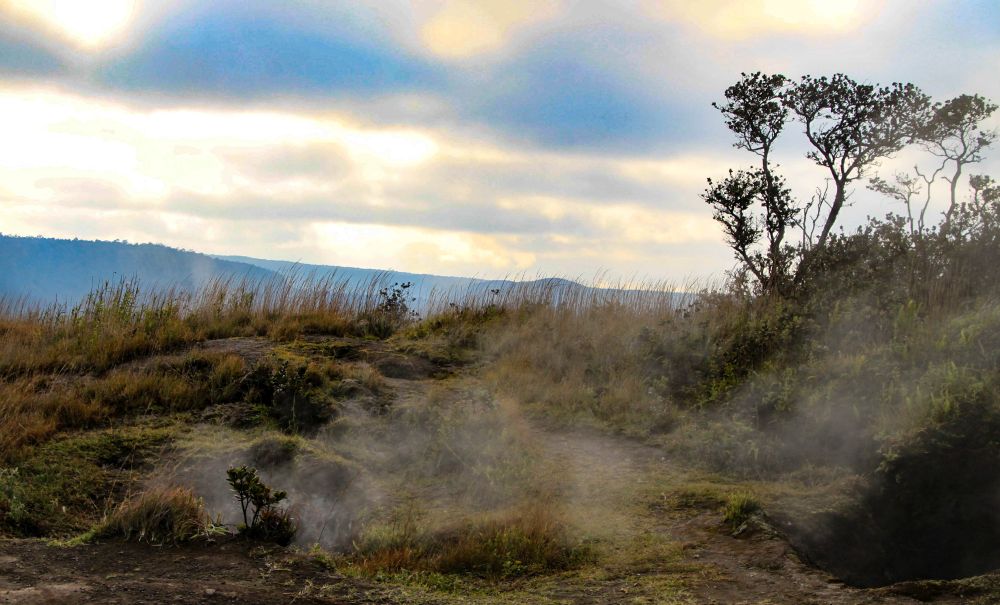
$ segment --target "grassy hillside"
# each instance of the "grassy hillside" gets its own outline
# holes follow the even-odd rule
[[[143,296],[130,282],[103,288],[66,314],[8,308],[0,322],[0,531],[9,536],[75,539],[93,550],[113,541],[225,543],[243,522],[226,481],[226,469],[246,465],[288,496],[274,505],[269,527],[235,543],[285,536],[286,521],[297,527],[290,550],[267,551],[301,573],[297,590],[319,600],[318,584],[342,595],[349,585],[389,602],[556,602],[591,595],[603,603],[627,592],[638,602],[732,601],[731,589],[752,598],[799,602],[906,602],[914,595],[949,602],[993,602],[999,532],[994,495],[998,493],[1000,325],[993,228],[957,237],[909,234],[895,223],[877,221],[855,233],[837,236],[818,264],[823,273],[792,296],[753,293],[736,281],[724,290],[701,292],[682,303],[667,290],[658,297],[589,289],[559,298],[543,285],[463,300],[417,320],[395,290],[372,287],[358,294],[331,281],[262,287],[219,282],[191,297]]]

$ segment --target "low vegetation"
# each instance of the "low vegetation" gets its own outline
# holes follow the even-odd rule
[[[412,516],[407,516],[388,525],[371,527],[361,537],[356,545],[351,565],[363,573],[370,574],[404,571],[449,574],[468,574],[487,579],[496,580],[570,569],[588,560],[589,554],[585,545],[572,538],[564,524],[556,515],[537,505],[489,518],[470,520],[432,531],[420,527]]]
[[[374,284],[358,293],[334,282],[219,283],[198,294],[142,293],[134,283],[106,284],[76,308],[0,309],[0,532],[6,535],[68,537],[90,529],[94,536],[171,544],[206,534],[211,515],[233,513],[224,471],[241,507],[227,524],[253,539],[326,548],[321,559],[347,573],[390,583],[418,577],[432,590],[532,582],[561,573],[592,586],[634,576],[647,593],[684,597],[720,571],[682,566],[683,551],[662,527],[711,519],[714,535],[737,540],[749,520],[788,541],[804,559],[857,586],[983,574],[996,568],[1000,526],[990,494],[997,493],[1000,367],[1000,185],[976,175],[965,194],[949,186],[940,222],[933,223],[919,201],[935,183],[876,179],[871,188],[903,203],[906,212],[872,219],[852,232],[834,228],[851,186],[894,152],[915,144],[957,176],[980,156],[954,154],[964,141],[983,153],[994,139],[980,124],[996,109],[980,97],[963,96],[937,105],[912,86],[872,87],[841,77],[799,80],[752,73],[728,90],[721,110],[740,147],[755,155],[760,167],[710,184],[704,195],[729,237],[738,264],[724,285],[681,293],[660,283],[597,290],[554,280],[440,300],[417,318],[404,284]],[[800,203],[777,174],[770,146],[794,119],[816,132],[808,157],[831,172],[834,191]],[[144,489],[165,474],[192,488]]]
[[[761,509],[760,503],[752,493],[746,491],[742,491],[731,494],[727,499],[723,511],[723,519],[735,533],[756,513]]]
[[[273,490],[262,481],[256,469],[244,466],[227,469],[227,481],[233,492],[241,510],[243,522],[238,528],[239,532],[248,537],[288,545],[294,536],[296,528],[289,512],[277,505],[287,498],[287,492],[280,490]]]
[[[202,502],[189,488],[160,488],[150,490],[122,501],[95,529],[91,534],[93,538],[116,538],[153,544],[177,544],[210,534],[211,522]]]

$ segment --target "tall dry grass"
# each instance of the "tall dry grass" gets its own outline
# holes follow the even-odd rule
[[[550,419],[645,434],[667,430],[676,422],[681,402],[675,396],[699,379],[693,374],[709,353],[708,333],[727,322],[740,306],[728,297],[705,289],[696,294],[658,284],[601,291],[583,291],[552,304],[536,304],[537,291],[530,292],[525,303],[515,299],[514,310],[488,325],[478,343],[489,362],[484,371],[496,392],[520,402],[527,410]],[[711,301],[697,306],[696,301]]]
[[[431,291],[428,297],[426,317],[433,318],[456,313],[476,314],[499,311],[507,312],[542,307],[557,310],[563,313],[578,314],[601,308],[613,307],[631,314],[658,314],[667,309],[675,309],[686,306],[705,288],[693,282],[681,287],[667,281],[625,280],[610,281],[598,274],[593,281],[570,280],[559,278],[545,278],[527,279],[522,275],[497,280],[473,283],[466,287]]]
[[[203,502],[188,488],[154,488],[120,503],[98,526],[92,534],[98,538],[122,538],[126,540],[156,544],[174,544],[188,541],[206,533],[211,524],[210,518],[205,510]]]
[[[176,349],[200,340],[241,335],[254,335],[285,339],[312,332],[342,334],[358,328],[359,319],[377,313],[383,277],[378,277],[358,286],[335,278],[314,279],[293,273],[276,279],[255,280],[231,278],[217,280],[195,293],[173,290],[143,291],[135,280],[108,282],[97,288],[77,305],[31,306],[22,300],[0,301],[0,377],[18,376],[38,372],[77,372],[102,371],[135,358]]]
[[[9,458],[22,446],[43,441],[60,430],[93,426],[123,414],[194,409],[219,400],[243,373],[239,359],[207,359],[211,372],[195,376],[173,367],[129,368],[122,365],[148,356],[176,351],[203,340],[236,336],[260,336],[282,341],[309,334],[384,336],[417,319],[406,310],[387,304],[388,273],[363,282],[291,272],[278,278],[259,280],[231,278],[217,280],[194,293],[171,289],[144,291],[135,279],[103,283],[77,305],[33,305],[22,300],[0,300],[0,458]],[[594,322],[610,328],[614,322],[644,323],[679,308],[686,296],[661,283],[619,283],[593,287],[556,279],[524,281],[503,280],[501,287],[472,286],[461,291],[434,293],[425,312],[431,322],[443,320],[464,323],[478,316],[532,316],[525,329],[533,330],[539,321],[573,332],[570,324]],[[640,385],[626,376],[612,376],[613,390],[620,393],[620,407],[635,406],[626,400]]]

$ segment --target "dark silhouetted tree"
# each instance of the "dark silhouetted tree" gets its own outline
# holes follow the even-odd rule
[[[946,232],[958,205],[957,188],[965,166],[982,161],[983,151],[993,143],[996,137],[996,131],[983,131],[980,125],[994,113],[998,106],[980,96],[964,94],[935,106],[933,116],[920,134],[923,146],[932,154],[941,160],[939,171],[950,171],[943,179],[949,184],[949,203],[941,230]]]
[[[760,167],[752,171],[733,172],[721,183],[711,182],[703,197],[715,210],[715,218],[723,225],[732,248],[765,290],[783,290],[787,282],[792,249],[785,244],[786,231],[795,223],[797,210],[781,176],[776,173],[776,166],[772,160],[773,146],[787,123],[789,111],[782,100],[789,82],[783,75],[769,75],[757,72],[752,74],[742,74],[742,79],[725,91],[726,102],[712,105],[725,116],[727,126],[736,136],[735,147],[749,151],[759,157]],[[759,218],[753,210],[757,207],[761,210]],[[758,251],[762,244],[764,251]]]
[[[702,198],[714,208],[713,218],[721,224],[726,234],[728,243],[744,266],[754,277],[765,291],[783,291],[789,274],[789,265],[794,255],[790,246],[783,246],[781,241],[788,226],[793,223],[795,208],[782,178],[772,174],[767,174],[761,168],[748,171],[730,171],[729,176],[719,183],[710,179]]]
[[[841,73],[829,78],[805,76],[784,94],[784,102],[803,125],[806,137],[811,147],[806,157],[828,171],[834,189],[825,218],[821,219],[820,235],[813,245],[821,248],[827,241],[848,198],[850,184],[866,175],[869,170],[916,139],[930,118],[931,100],[914,85],[895,83],[887,87],[859,83]]]
[[[728,128],[736,135],[735,146],[759,156],[759,168],[732,172],[720,183],[711,180],[702,198],[713,207],[715,219],[720,222],[737,257],[763,290],[785,293],[809,271],[810,256],[827,243],[850,193],[849,187],[880,162],[916,140],[925,132],[934,114],[930,99],[912,84],[894,84],[884,87],[858,83],[843,74],[818,78],[806,76],[796,83],[781,75],[756,73],[744,75],[725,91],[725,103],[713,104],[724,116]],[[776,170],[773,155],[775,142],[793,118],[802,124],[809,147],[806,157],[829,172],[829,186],[807,204],[798,204]],[[785,242],[789,228],[798,226],[803,234],[799,250]]]

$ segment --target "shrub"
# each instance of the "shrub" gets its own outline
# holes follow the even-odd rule
[[[197,498],[189,488],[155,488],[123,502],[95,529],[95,537],[111,538],[116,537],[153,544],[178,543],[184,542],[205,534],[211,524],[201,499]]]
[[[280,490],[273,490],[260,479],[258,470],[245,466],[232,467],[227,470],[227,480],[241,508],[243,523],[239,528],[240,533],[252,538],[287,545],[295,534],[296,528],[288,512],[275,506],[286,498],[287,492]]]
[[[302,446],[301,437],[283,436],[266,436],[253,443],[249,452],[251,461],[256,465],[262,467],[272,467],[285,465],[295,460]]]
[[[364,335],[380,338],[388,338],[408,322],[417,317],[417,313],[409,306],[417,300],[409,295],[408,291],[412,286],[412,282],[395,283],[391,286],[380,289],[374,308],[362,314],[361,318],[362,330]]]
[[[302,364],[291,364],[286,360],[277,365],[266,363],[259,364],[246,376],[245,385],[247,401],[255,405],[260,416],[275,421],[281,430],[292,433],[311,431],[330,420],[335,414],[335,409],[321,390],[327,383],[326,378],[316,367]]]
[[[288,546],[292,541],[297,531],[297,527],[288,509],[266,508],[261,512],[256,525],[250,533],[251,537],[283,546]]]
[[[505,578],[531,575],[547,571],[568,569],[582,561],[586,554],[585,549],[570,540],[563,525],[549,512],[539,506],[503,518],[465,526],[458,531],[454,537],[445,541],[435,563],[436,571],[447,573],[466,573],[491,578]]]

